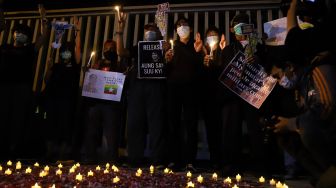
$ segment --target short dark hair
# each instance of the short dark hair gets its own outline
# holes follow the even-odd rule
[[[181,25],[182,22],[187,23],[188,23],[189,27],[192,27],[191,23],[188,19],[184,17],[182,17],[178,18],[179,19],[175,22],[174,27],[176,32],[178,26]]]
[[[217,33],[219,36],[220,32],[219,29],[215,26],[213,25],[209,27],[208,28],[205,33],[205,38],[209,32],[213,31]]]

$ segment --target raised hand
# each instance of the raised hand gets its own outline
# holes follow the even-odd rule
[[[165,58],[167,62],[171,62],[173,58],[174,54],[172,49],[169,49],[165,54]]]
[[[127,17],[127,14],[124,12],[122,12],[118,13],[120,14],[120,20],[118,20],[117,28],[117,32],[123,32],[124,30],[125,25]]]
[[[194,44],[194,47],[196,52],[200,52],[203,48],[203,40],[202,42],[200,34],[201,33],[197,32]]]
[[[222,51],[224,49],[226,45],[226,41],[225,36],[226,35],[222,34],[221,39],[219,43],[219,45]]]
[[[43,5],[44,4],[40,4],[38,5],[38,9],[41,19],[43,20],[47,18],[45,18],[46,16],[46,11]]]
[[[73,19],[74,26],[76,31],[80,30],[81,26],[81,22],[80,24],[79,20],[77,16],[74,16]]]

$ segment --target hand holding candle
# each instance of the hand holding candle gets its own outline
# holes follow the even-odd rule
[[[170,40],[171,48],[173,51],[174,47],[174,41],[172,40]]]
[[[115,6],[115,10],[117,11],[118,19],[118,21],[121,21],[120,8],[120,6]]]
[[[88,63],[87,62],[87,67],[90,67],[90,65],[92,58],[95,54],[94,50],[93,52],[92,50]]]

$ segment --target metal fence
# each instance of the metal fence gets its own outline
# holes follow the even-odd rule
[[[171,4],[168,16],[168,26],[166,39],[176,38],[176,34],[174,31],[174,22],[181,16],[188,18],[193,24],[193,29],[194,33],[199,32],[203,35],[206,29],[212,25],[217,26],[227,37],[229,34],[229,24],[234,15],[240,12],[244,12],[250,15],[251,22],[254,23],[260,37],[263,31],[262,26],[264,22],[279,18],[283,16],[279,8],[279,1],[264,0],[266,1],[225,2],[209,3],[179,4]],[[68,21],[69,23],[73,23],[73,16],[78,16],[81,23],[81,27],[80,31],[82,44],[82,65],[85,65],[89,58],[92,51],[101,52],[104,40],[113,39],[117,21],[114,7],[96,7],[92,8],[65,9],[55,10],[46,10],[49,23],[58,20]],[[127,17],[124,35],[124,45],[129,48],[137,44],[138,41],[143,39],[143,26],[149,22],[154,22],[155,14],[157,7],[156,5],[148,5],[144,6],[131,6],[123,7],[123,11],[127,13]],[[9,44],[13,42],[11,31],[16,23],[23,23],[29,25],[33,30],[33,42],[35,42],[40,32],[40,23],[38,11],[5,12],[6,28],[0,35],[0,44],[8,43]],[[54,30],[51,28],[48,44],[45,44],[40,50],[37,57],[37,63],[33,89],[35,91],[41,91],[44,87],[43,79],[47,66],[46,62],[48,58],[54,58],[54,62],[58,62],[59,51],[52,53],[51,43],[54,41]],[[62,41],[70,41],[74,40],[73,30],[69,29],[63,36]],[[102,55],[98,52],[98,58]],[[81,74],[81,83],[83,76]]]

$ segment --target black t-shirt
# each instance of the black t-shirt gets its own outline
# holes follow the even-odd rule
[[[7,84],[32,84],[33,82],[35,70],[35,55],[36,55],[33,44],[21,47],[15,47],[11,45],[5,45],[0,47],[0,83]]]
[[[64,63],[57,63],[53,65],[52,69],[52,73],[48,82],[47,81],[46,91],[49,96],[62,97],[76,97],[78,93],[79,82],[80,70],[80,66],[79,64],[71,63],[68,64]]]

